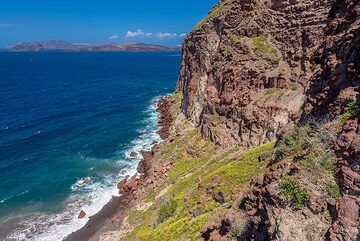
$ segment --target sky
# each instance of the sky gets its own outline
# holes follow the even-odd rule
[[[190,32],[194,25],[207,15],[208,12],[219,0],[94,0],[0,0],[0,48],[11,46],[19,42],[50,40],[65,40],[75,43],[100,43],[123,42],[139,42],[172,46],[180,45],[184,37]]]

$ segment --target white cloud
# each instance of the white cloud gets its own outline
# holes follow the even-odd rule
[[[161,38],[172,38],[177,37],[177,34],[173,33],[162,33],[160,32],[156,34],[156,37]]]
[[[109,37],[110,40],[114,40],[119,38],[119,36],[117,35],[113,35]]]
[[[156,33],[148,32],[144,32],[143,30],[139,29],[135,31],[127,31],[125,38],[157,38],[161,39],[170,38],[175,38],[179,37],[181,38],[186,37],[187,34],[183,33],[179,34],[179,35],[175,33],[170,33],[166,32],[164,33],[160,32]]]
[[[125,36],[125,38],[132,38],[147,37],[151,37],[152,35],[152,33],[145,32],[140,29],[138,29],[138,30],[134,32],[130,31],[127,32]]]

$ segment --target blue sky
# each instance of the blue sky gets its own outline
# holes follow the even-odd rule
[[[0,47],[6,47],[18,42],[27,41],[35,41],[55,39],[61,39],[79,43],[133,42],[155,43],[172,46],[181,44],[184,34],[189,33],[195,24],[208,14],[207,13],[219,0],[94,0],[0,0]]]

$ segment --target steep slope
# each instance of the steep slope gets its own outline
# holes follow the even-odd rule
[[[315,68],[313,54],[323,42],[323,33],[330,5],[329,0],[290,1],[237,0],[226,0],[221,2],[210,12],[208,17],[198,25],[185,41],[183,49],[182,67],[177,90],[184,92],[184,98],[182,110],[193,122],[200,126],[202,135],[217,143],[226,146],[236,145],[248,147],[253,147],[276,138],[276,133],[288,123],[294,123],[299,119],[304,97],[304,90]]]
[[[360,8],[359,1],[229,1],[220,2],[186,40],[184,45],[181,73],[178,84],[178,91],[185,93],[181,111],[200,127],[200,135],[222,146],[233,146],[254,147],[281,136],[274,153],[270,172],[254,181],[249,187],[252,191],[244,197],[241,212],[234,216],[231,210],[216,224],[212,224],[205,232],[207,240],[214,240],[228,236],[234,226],[242,226],[237,235],[239,239],[276,240],[359,240],[360,187],[359,88],[359,44]],[[298,192],[303,194],[301,214],[291,208]],[[294,125],[300,121],[307,131],[300,135],[297,127],[293,130]],[[286,195],[283,189],[283,183],[287,183],[290,189]],[[304,134],[310,143],[299,143]],[[289,150],[283,153],[284,139]],[[318,150],[311,150],[315,142]],[[291,148],[297,150],[289,155]],[[332,165],[337,161],[337,169]],[[289,141],[288,136],[295,138]],[[313,230],[315,224],[318,228]]]

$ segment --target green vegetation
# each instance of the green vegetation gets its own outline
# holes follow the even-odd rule
[[[200,231],[213,215],[226,205],[228,205],[232,202],[231,198],[232,190],[248,181],[254,176],[265,172],[269,160],[259,161],[260,154],[269,153],[268,157],[273,151],[274,147],[274,143],[268,143],[243,154],[239,153],[239,148],[233,148],[225,150],[206,141],[197,135],[197,130],[191,130],[185,135],[171,143],[172,147],[169,150],[167,145],[162,146],[162,152],[172,152],[176,151],[177,158],[174,165],[169,173],[168,179],[164,185],[157,190],[155,194],[149,194],[146,196],[158,196],[161,191],[162,195],[154,200],[154,204],[147,210],[131,214],[132,223],[136,220],[137,222],[132,233],[126,238],[129,240],[197,240]],[[223,205],[216,202],[207,190],[221,191],[225,194],[227,203]],[[198,152],[199,156],[193,156],[189,155],[187,150],[190,148]],[[142,214],[142,221],[136,218]]]
[[[158,217],[158,220],[160,223],[165,221],[165,220],[169,218],[173,215],[176,210],[177,206],[177,202],[173,199],[171,199],[162,206],[161,206]]]
[[[206,22],[222,15],[223,15],[231,9],[231,4],[232,0],[222,0],[208,15],[207,17],[203,19],[198,23],[194,26],[193,31],[199,30]]]
[[[336,183],[330,183],[332,184],[328,184],[327,189],[327,193],[328,191],[329,196],[335,199],[337,199],[341,198],[341,193],[339,185]]]
[[[295,82],[291,82],[290,84],[290,88],[292,91],[296,91],[299,87],[299,84]]]
[[[357,101],[358,100],[354,100],[350,102],[349,102],[345,108],[345,113],[339,116],[339,125],[342,126],[346,120],[347,120],[353,116],[356,116],[358,114],[359,110],[359,105]]]
[[[258,36],[253,39],[253,45],[256,52],[270,57],[277,57],[277,51],[271,45],[267,37],[265,36]]]
[[[228,36],[229,39],[232,44],[233,44],[237,43],[241,41],[241,38],[237,35],[233,33],[229,33]]]
[[[280,100],[283,95],[285,94],[286,90],[287,89],[277,88],[270,88],[266,89],[264,100],[267,101],[265,102],[272,100]]]
[[[324,136],[324,133],[318,133],[310,128],[309,126],[305,126],[301,127],[297,127],[292,131],[286,134],[282,137],[278,143],[275,154],[277,160],[281,160],[285,158],[299,162],[307,170],[309,174],[312,174],[312,177],[316,179],[328,174],[333,174],[335,170],[335,155],[331,149],[325,145],[326,140],[322,140],[317,136],[320,135]]]
[[[135,225],[141,221],[142,219],[142,213],[141,211],[133,210],[135,211],[131,211],[129,215],[128,220],[131,225]]]
[[[212,115],[210,116],[210,120],[213,124],[217,124],[220,123],[220,116],[217,114]]]
[[[332,219],[332,218],[330,213],[327,209],[324,213],[324,214],[325,221],[326,219],[329,223]]]
[[[307,149],[309,147],[313,145],[313,139],[309,137],[309,134],[310,128],[307,126],[303,127],[299,127],[290,132],[285,134],[281,139],[278,144],[277,149],[277,153],[276,154],[280,160],[281,158],[288,156],[292,156],[296,154],[301,150]]]
[[[170,108],[170,112],[173,116],[177,116],[178,110],[180,109],[183,96],[182,92],[178,92],[174,94],[173,93],[172,98],[175,102],[175,104]]]
[[[149,189],[147,192],[147,193],[144,199],[145,202],[150,202],[154,201],[155,197],[155,193],[154,189]]]
[[[346,112],[345,113],[339,116],[339,125],[342,126],[346,120],[347,120],[352,116],[351,113],[347,112]]]
[[[284,197],[287,201],[291,201],[294,202],[294,207],[298,209],[300,209],[305,203],[308,199],[309,195],[306,189],[302,188],[298,182],[298,181],[290,177],[286,176],[282,182],[280,184],[281,190],[282,188],[282,193]]]

